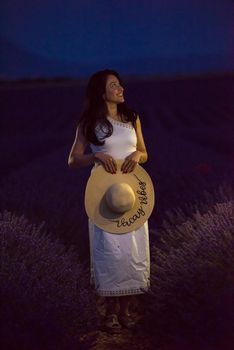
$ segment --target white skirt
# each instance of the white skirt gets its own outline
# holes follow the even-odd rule
[[[89,218],[90,259],[91,261],[91,283],[93,283],[97,292],[100,296],[119,296],[141,294],[147,291],[150,285],[150,258],[149,245],[148,222],[147,220],[138,230],[123,234],[115,234],[104,231],[92,223]]]

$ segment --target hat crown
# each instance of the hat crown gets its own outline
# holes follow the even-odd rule
[[[135,201],[135,194],[132,188],[129,184],[125,183],[115,183],[108,188],[105,195],[106,201],[110,209],[115,212],[120,213],[124,213],[132,209],[134,205]]]
[[[116,160],[117,170],[115,174],[109,174],[101,164],[94,167],[92,171],[86,187],[85,196],[85,206],[86,212],[89,217],[96,226],[110,233],[123,234],[137,230],[147,221],[152,212],[154,204],[154,191],[153,184],[148,173],[138,164],[132,172],[126,173],[122,172],[123,159]],[[123,196],[120,195],[121,191],[119,190],[124,190],[123,193],[127,193],[130,198],[126,203]]]

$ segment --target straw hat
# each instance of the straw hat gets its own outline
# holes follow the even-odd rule
[[[88,180],[85,192],[85,207],[87,215],[96,226],[110,233],[121,234],[136,230],[141,227],[151,214],[154,206],[154,188],[149,175],[138,163],[132,173],[122,173],[121,168],[123,160],[117,160],[117,171],[115,175],[107,172],[102,165],[98,165],[92,172]]]

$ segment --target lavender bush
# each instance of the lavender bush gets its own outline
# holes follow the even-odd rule
[[[92,329],[96,324],[96,314],[95,297],[89,286],[89,272],[79,261],[77,252],[73,249],[67,249],[57,240],[53,240],[44,230],[43,225],[32,225],[24,216],[18,217],[6,211],[0,214],[1,264],[1,271],[0,280],[2,304],[1,317],[1,327],[4,335],[1,339],[1,344],[4,344],[4,349],[74,349],[78,346],[80,334],[85,330]]]
[[[52,128],[48,129],[42,130],[34,130],[33,132],[29,130],[11,133],[5,135],[1,135],[2,151],[2,165],[0,171],[0,178],[7,175],[12,171],[27,164],[29,162],[33,161],[35,157],[40,159],[43,155],[47,155],[51,152],[60,148],[66,143],[66,133],[61,134]]]
[[[156,189],[156,203],[155,210],[157,213],[153,219],[155,218],[156,227],[160,227],[166,218],[165,212],[167,215],[167,221],[169,220],[172,224],[176,225],[185,221],[195,212],[199,210],[201,213],[205,213],[218,202],[223,202],[232,200],[234,197],[234,169],[230,167],[225,170],[217,167],[214,171],[209,171],[205,173],[198,171],[201,169],[195,169],[191,171],[185,171],[180,174],[170,174],[158,177]]]
[[[3,181],[0,193],[0,206],[1,210],[8,210],[17,213],[17,215],[25,215],[34,222],[38,222],[45,221],[46,228],[50,230],[56,237],[61,239],[65,244],[75,244],[79,248],[79,252],[81,257],[87,256],[88,248],[88,239],[87,218],[85,214],[83,202],[84,202],[83,196],[85,187],[85,182],[88,175],[87,171],[72,171],[68,168],[67,159],[68,149],[62,148],[34,161],[26,166],[13,172]]]
[[[234,319],[233,313],[234,293],[234,199],[216,204],[203,214],[198,209],[191,218],[186,219],[182,216],[178,225],[175,221],[175,213],[167,213],[168,220],[165,221],[163,227],[157,233],[156,243],[152,247],[152,264],[151,291],[147,298],[147,328],[154,334],[157,341],[160,336],[167,342],[174,344],[173,349],[183,349],[188,347],[201,350],[216,349],[232,349],[234,339],[233,335]],[[180,216],[179,210],[176,216]]]

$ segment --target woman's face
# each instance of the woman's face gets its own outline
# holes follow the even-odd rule
[[[117,77],[113,75],[108,75],[107,77],[106,86],[106,90],[104,95],[103,93],[103,97],[106,102],[110,102],[118,104],[119,103],[123,103],[124,101],[123,91],[124,91],[123,87],[121,86],[119,81]]]

